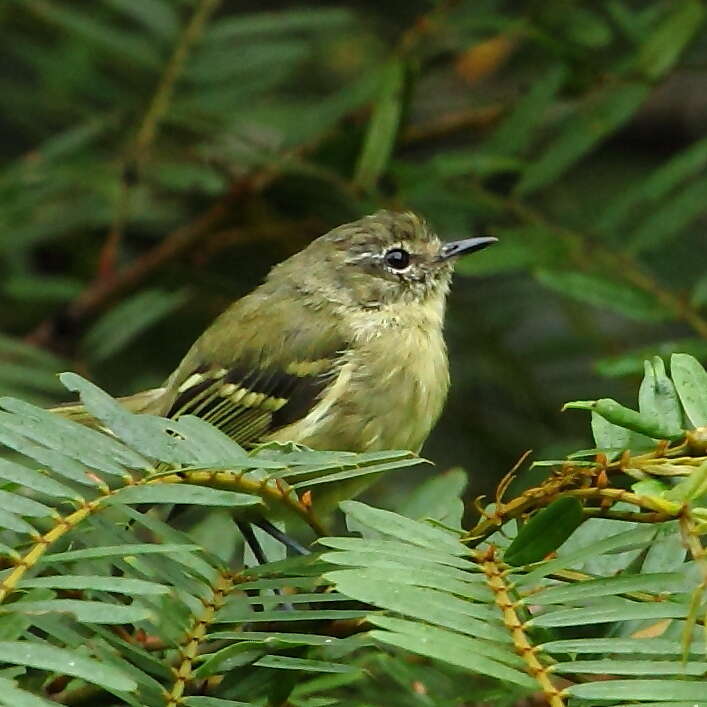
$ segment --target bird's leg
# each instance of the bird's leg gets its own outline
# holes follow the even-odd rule
[[[256,536],[250,523],[241,520],[237,520],[236,523],[246,543],[252,552],[258,564],[261,565],[267,564],[267,558]]]
[[[255,535],[251,524],[245,521],[237,520],[236,523],[246,543],[250,549],[259,565],[263,565],[267,563],[267,558],[260,543]],[[293,606],[288,602],[284,602],[280,605],[286,610],[289,611],[293,610]],[[272,592],[277,596],[281,596],[281,592],[279,588],[275,587]],[[274,526],[266,521],[264,521],[279,533],[282,533]],[[254,610],[265,610],[265,605],[262,608]],[[260,527],[260,523],[255,523]],[[302,548],[306,554],[307,551]]]
[[[266,519],[262,518],[252,522],[269,535],[280,542],[293,552],[303,556],[311,554],[308,549],[282,531]],[[250,532],[252,533],[252,528]]]

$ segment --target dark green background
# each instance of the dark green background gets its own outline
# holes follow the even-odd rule
[[[685,350],[707,358],[707,281],[705,267],[707,192],[707,44],[702,3],[692,0],[637,2],[366,2],[334,3],[222,2],[203,23],[201,37],[187,45],[184,61],[165,84],[164,73],[190,19],[209,2],[154,0],[6,0],[0,7],[0,342],[0,389],[46,404],[63,398],[53,372],[71,367],[117,395],[161,383],[192,341],[225,305],[259,283],[269,267],[333,226],[381,207],[419,210],[446,239],[487,232],[499,235],[501,244],[465,261],[453,285],[447,327],[453,383],[447,409],[424,451],[442,469],[461,464],[471,473],[471,495],[488,491],[528,448],[536,458],[556,457],[591,444],[584,414],[559,411],[565,400],[611,396],[631,405],[644,354]],[[149,265],[140,276],[86,313],[75,302],[136,265]],[[150,113],[160,86],[170,89],[160,109]],[[184,232],[194,234],[186,247],[168,250]],[[169,252],[157,268],[148,263],[165,246]],[[136,139],[147,120],[153,136]]]

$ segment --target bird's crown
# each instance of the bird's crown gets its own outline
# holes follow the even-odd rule
[[[273,271],[275,277],[286,272],[308,290],[319,290],[331,301],[348,302],[356,306],[379,306],[401,301],[423,301],[432,296],[446,293],[454,264],[459,255],[485,246],[496,240],[492,238],[478,238],[444,244],[423,219],[411,212],[397,212],[382,210],[358,220],[338,227],[313,241],[300,253]]]

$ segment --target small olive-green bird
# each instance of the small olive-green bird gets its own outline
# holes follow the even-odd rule
[[[454,265],[460,256],[482,249],[497,240],[487,236],[443,243],[421,218],[412,213],[379,212],[335,228],[271,270],[264,283],[229,307],[198,339],[163,386],[121,400],[131,411],[175,417],[191,413],[212,423],[243,446],[274,440],[292,441],[320,450],[370,451],[392,449],[419,451],[441,412],[450,385],[443,327],[445,304]],[[361,491],[362,483],[357,479],[337,491],[335,501]],[[79,406],[63,408],[64,415],[81,417]]]

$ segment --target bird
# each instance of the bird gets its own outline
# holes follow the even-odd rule
[[[380,211],[337,227],[310,242],[305,248],[273,267],[262,284],[229,306],[200,336],[161,387],[119,400],[131,411],[175,418],[189,414],[205,419],[245,448],[266,442],[294,442],[314,449],[359,452],[404,449],[418,453],[441,414],[450,384],[447,353],[443,332],[445,305],[455,263],[461,257],[497,242],[494,236],[480,236],[444,243],[422,217],[412,212]],[[362,491],[369,479],[361,477],[343,482],[333,492],[316,486],[312,493],[312,504],[320,511]],[[83,413],[79,406],[68,407],[62,413],[79,419]]]

